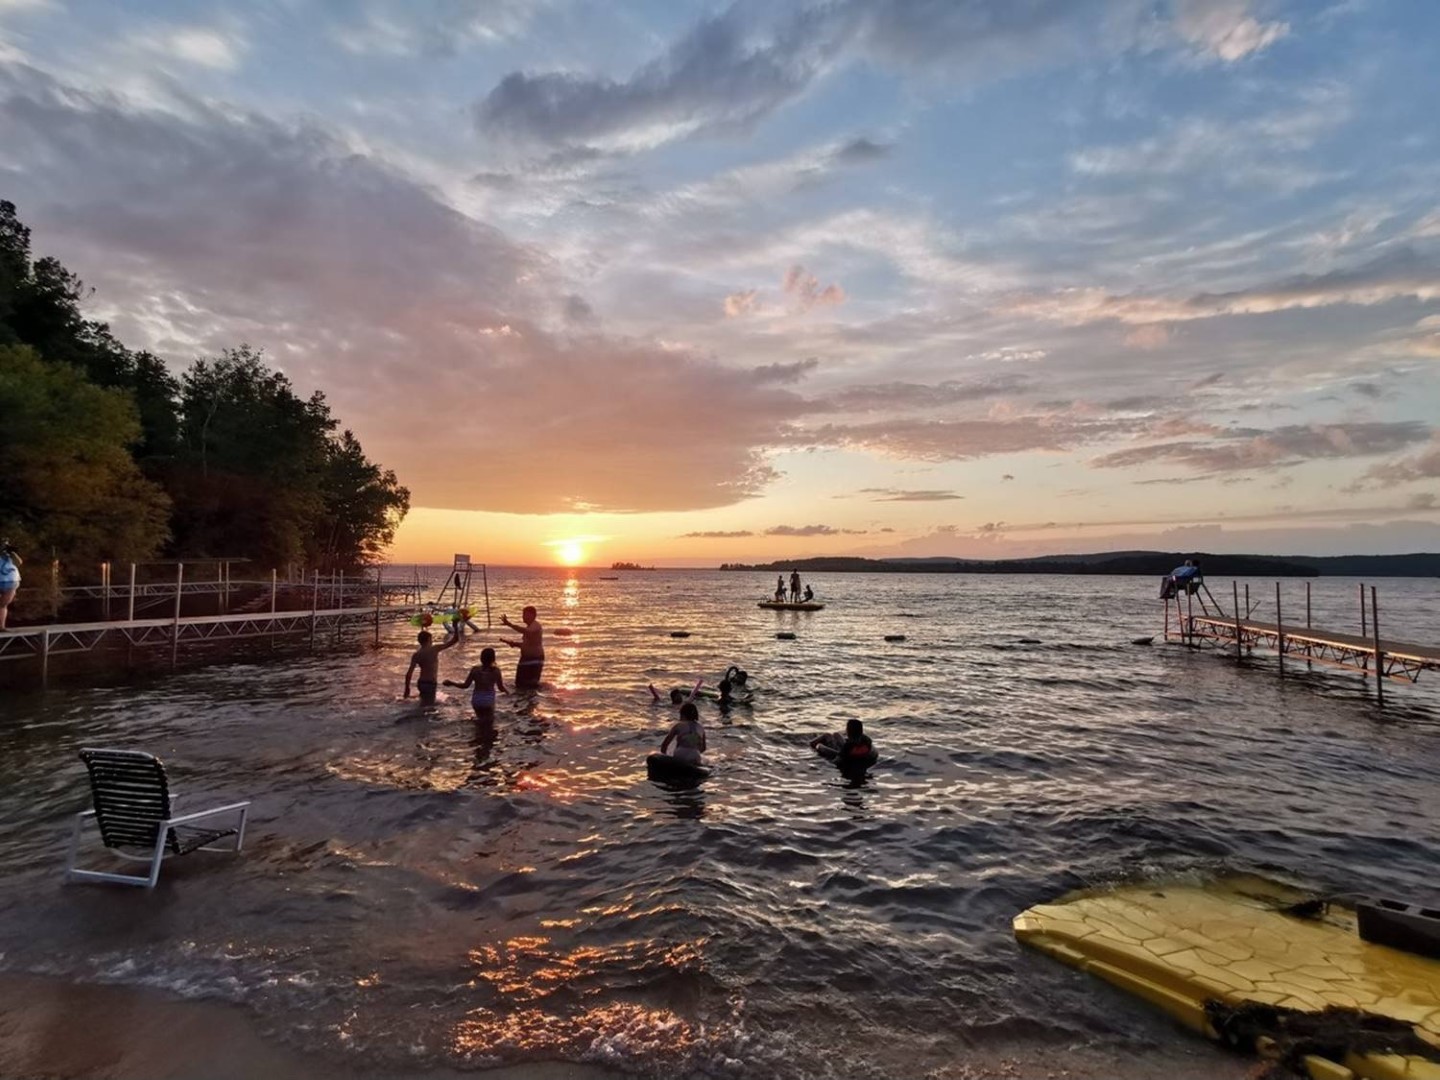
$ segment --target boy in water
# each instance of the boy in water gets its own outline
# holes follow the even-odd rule
[[[817,749],[823,745],[835,750],[834,760],[840,766],[868,764],[874,752],[872,741],[864,732],[863,723],[858,719],[849,719],[843,740],[838,733],[819,737],[811,743],[812,747]]]
[[[543,629],[537,618],[537,610],[532,606],[526,606],[522,612],[523,626],[518,626],[502,614],[501,621],[506,627],[522,634],[519,642],[501,638],[502,643],[519,650],[519,655],[514,682],[515,688],[520,691],[539,688],[545,659],[543,644]]]
[[[693,700],[703,684],[703,678],[695,684],[688,692],[681,688],[672,688],[669,692],[669,704],[673,707],[677,707],[688,701]],[[652,696],[652,704],[659,704],[664,700],[652,682],[648,687]]]
[[[497,689],[505,694],[510,693],[503,683],[503,675],[495,663],[496,657],[494,648],[487,647],[480,653],[480,664],[471,668],[464,682],[445,680],[443,686],[464,689],[473,686],[471,703],[477,718],[481,720],[493,720]]]
[[[672,757],[679,762],[692,765],[701,765],[703,760],[702,756],[706,746],[705,732],[698,719],[698,710],[693,701],[687,701],[681,706],[679,719],[672,727],[662,743],[659,753],[667,754],[673,741],[675,748]]]
[[[417,636],[419,647],[412,656],[405,678],[405,697],[410,698],[412,674],[418,669],[419,675],[416,684],[421,706],[431,706],[435,704],[438,685],[438,675],[439,653],[457,644],[460,639],[456,636],[437,646],[433,644],[433,638],[429,631],[422,630]]]

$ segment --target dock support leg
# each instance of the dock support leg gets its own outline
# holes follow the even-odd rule
[[[1283,631],[1283,623],[1281,601],[1281,585],[1277,579],[1275,587],[1277,650],[1279,665],[1279,674],[1283,677],[1284,673],[1285,639]]]
[[[312,616],[310,628],[310,648],[313,653],[318,617],[319,577],[319,570],[313,571]]]
[[[1377,697],[1377,703],[1383,708],[1384,702],[1384,668],[1378,619],[1378,604],[1375,586],[1371,586],[1371,623],[1373,630],[1373,641],[1375,661],[1375,674]]]
[[[1232,580],[1232,588],[1234,608],[1235,646],[1237,662],[1243,660],[1242,643],[1242,628],[1239,603],[1238,583]]]
[[[383,583],[383,570],[378,564],[376,570],[376,583],[374,625],[374,643],[377,648],[380,643],[380,625]]]
[[[48,672],[50,648],[50,631],[47,629],[42,632],[42,648],[41,652],[42,668],[42,688],[48,687]]]
[[[178,659],[178,646],[183,588],[183,562],[179,562],[177,566],[176,590],[173,609],[172,628],[172,669],[176,666]]]
[[[1312,626],[1311,617],[1311,584],[1307,579],[1306,586],[1306,627],[1308,631]],[[1310,651],[1307,645],[1307,670],[1313,670],[1313,664],[1309,658]]]
[[[1365,637],[1368,631],[1366,607],[1365,586],[1362,582],[1358,587],[1360,604],[1361,626],[1361,638]],[[1368,666],[1368,662],[1369,658],[1362,658],[1362,665]]]

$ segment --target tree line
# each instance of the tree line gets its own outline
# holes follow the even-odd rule
[[[320,391],[302,399],[284,374],[267,366],[260,352],[244,344],[195,362],[178,377],[153,353],[126,349],[103,323],[85,318],[80,304],[88,294],[80,279],[52,257],[31,258],[30,233],[11,202],[0,200],[0,532],[31,559],[56,557],[70,565],[169,558],[244,557],[267,569],[297,563],[325,572],[352,569],[379,559],[409,507],[409,492],[390,471],[368,460],[352,431],[341,428]]]

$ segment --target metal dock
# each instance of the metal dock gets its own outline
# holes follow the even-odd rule
[[[1259,647],[1277,655],[1282,675],[1287,658],[1312,664],[1318,663],[1374,677],[1377,698],[1383,705],[1385,681],[1415,683],[1424,671],[1440,671],[1440,646],[1415,644],[1381,637],[1376,589],[1370,585],[1368,611],[1365,585],[1359,587],[1362,634],[1356,635],[1312,627],[1310,613],[1310,584],[1306,583],[1305,620],[1302,626],[1284,623],[1279,582],[1275,583],[1275,622],[1259,621],[1248,617],[1254,611],[1246,585],[1243,606],[1238,584],[1232,584],[1233,605],[1229,614],[1201,582],[1199,589],[1175,596],[1173,620],[1170,599],[1166,599],[1165,638],[1195,647],[1208,646],[1234,651],[1237,659]]]

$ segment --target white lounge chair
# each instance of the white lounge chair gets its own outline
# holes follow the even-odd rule
[[[66,880],[91,880],[155,887],[165,855],[181,855],[198,850],[241,851],[250,802],[240,802],[176,816],[172,810],[172,797],[163,765],[155,756],[140,751],[82,748],[79,756],[88,769],[94,808],[76,815],[66,866]],[[121,858],[150,863],[148,874],[134,875],[75,868],[84,821],[94,817],[103,845]],[[195,824],[228,815],[236,820],[233,828],[199,827]],[[231,836],[235,838],[233,846],[215,847],[215,842]]]

